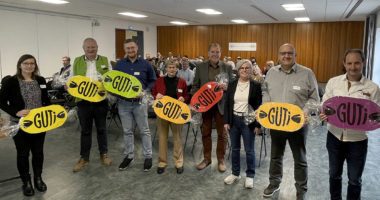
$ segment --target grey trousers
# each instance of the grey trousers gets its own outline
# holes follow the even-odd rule
[[[275,185],[280,185],[283,174],[283,158],[286,145],[286,141],[288,141],[293,155],[294,161],[294,170],[295,186],[298,193],[305,193],[307,190],[307,185],[308,173],[307,168],[306,149],[306,145],[307,127],[304,127],[299,130],[294,132],[287,132],[274,130],[270,130],[271,140],[271,156],[269,172],[270,176],[269,178],[270,184]]]

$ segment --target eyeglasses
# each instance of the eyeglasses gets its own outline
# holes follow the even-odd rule
[[[21,64],[26,66],[28,65],[31,66],[35,66],[35,63],[28,63],[26,62]]]
[[[278,53],[282,56],[288,55],[290,56],[294,55],[294,52],[280,52]]]
[[[252,68],[248,67],[241,67],[240,70],[250,70]]]

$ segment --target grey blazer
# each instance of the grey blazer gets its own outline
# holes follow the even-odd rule
[[[193,81],[193,85],[190,93],[193,95],[195,93],[199,90],[199,88],[209,81],[208,77],[209,75],[208,67],[210,63],[207,59],[207,61],[201,63],[197,65],[196,70],[195,76]],[[221,73],[225,72],[228,76],[229,82],[233,81],[232,80],[232,67],[228,64],[220,60],[218,63],[219,68],[220,66]],[[221,101],[218,102],[218,108],[219,112],[223,115],[224,111],[224,107],[226,95],[226,91],[225,90]]]

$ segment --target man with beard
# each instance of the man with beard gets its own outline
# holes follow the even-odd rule
[[[127,39],[124,43],[124,49],[126,53],[126,57],[122,60],[118,61],[114,69],[134,76],[141,82],[144,92],[136,98],[118,98],[118,109],[123,128],[124,135],[125,151],[124,150],[125,158],[119,166],[119,170],[124,170],[129,167],[134,159],[134,125],[137,124],[141,136],[144,159],[144,165],[143,167],[144,171],[149,171],[152,166],[152,144],[150,131],[148,121],[148,113],[147,102],[143,102],[141,101],[143,93],[150,92],[156,80],[156,76],[153,68],[148,61],[138,57],[138,49],[137,42],[131,39]]]

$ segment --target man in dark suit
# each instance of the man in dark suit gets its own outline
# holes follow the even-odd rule
[[[225,100],[225,96],[223,96],[222,100],[215,105],[209,110],[201,115],[203,119],[202,126],[202,138],[203,146],[204,158],[196,167],[199,171],[211,164],[212,141],[211,137],[212,129],[212,122],[214,118],[218,135],[217,146],[217,150],[218,170],[223,173],[226,169],[224,161],[225,150],[227,141],[227,135],[223,127],[224,123],[223,118],[224,104]],[[221,73],[225,73],[228,75],[228,79],[231,79],[232,75],[232,70],[231,66],[227,64],[220,60],[221,54],[221,46],[217,43],[212,43],[209,45],[208,52],[209,60],[206,61],[199,64],[196,71],[195,76],[191,93],[194,94],[201,86],[210,81],[215,81],[215,76]],[[227,90],[227,84],[223,83],[219,85],[223,90]]]

